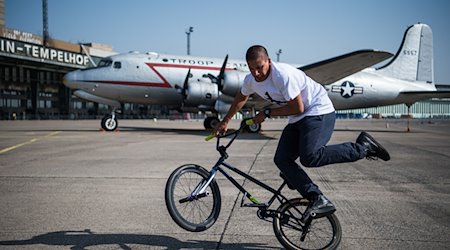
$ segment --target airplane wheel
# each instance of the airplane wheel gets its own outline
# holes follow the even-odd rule
[[[245,127],[245,131],[252,133],[258,133],[261,129],[261,124],[252,124],[254,125],[247,126]],[[242,123],[246,123],[244,122],[248,119],[244,119],[241,123],[242,126]]]
[[[118,122],[116,117],[113,119],[112,115],[105,115],[101,122],[101,127],[106,131],[112,131],[116,130],[118,126]]]
[[[216,127],[220,121],[217,117],[207,117],[204,121],[204,125],[205,129],[211,129]]]

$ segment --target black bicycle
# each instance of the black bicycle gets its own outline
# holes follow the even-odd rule
[[[305,212],[310,204],[308,200],[302,197],[291,199],[286,198],[282,193],[283,188],[287,186],[292,189],[284,176],[280,174],[283,180],[282,184],[276,189],[271,187],[224,161],[229,157],[227,150],[246,125],[253,126],[253,120],[249,119],[244,122],[238,130],[222,136],[217,136],[216,150],[221,154],[219,159],[209,172],[199,165],[187,164],[176,169],[170,176],[166,184],[165,193],[166,206],[172,219],[181,227],[188,231],[197,232],[203,231],[211,227],[218,218],[221,207],[221,196],[218,184],[215,180],[216,174],[220,172],[243,193],[241,207],[257,207],[257,215],[260,219],[267,220],[272,219],[273,229],[277,238],[284,247],[288,249],[336,249],[341,241],[342,230],[338,219],[333,213],[317,219],[314,213]],[[274,194],[267,202],[260,202],[230,175],[226,172],[226,168],[232,171]],[[232,137],[226,145],[220,145],[220,139],[226,137]],[[281,204],[275,211],[270,207],[276,200]],[[215,136],[209,135],[206,140],[211,139]]]

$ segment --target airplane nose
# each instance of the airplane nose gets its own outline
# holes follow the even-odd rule
[[[73,88],[75,83],[77,79],[77,71],[72,71],[74,72],[69,72],[64,75],[63,80],[63,84],[68,87],[71,88]]]

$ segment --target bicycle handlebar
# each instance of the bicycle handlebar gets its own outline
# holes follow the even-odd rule
[[[216,135],[212,133],[213,134],[208,135],[205,139],[205,141],[209,141],[214,138],[216,137],[219,138],[227,137],[236,133],[243,129],[246,126],[250,126],[254,124],[254,123],[253,119],[247,119],[244,124],[242,124],[240,128],[237,130],[233,132],[227,134],[221,135]]]
[[[228,158],[228,154],[226,152],[227,149],[233,142],[237,137],[244,127],[249,126],[254,124],[254,122],[252,118],[248,119],[241,123],[241,126],[235,131],[227,134],[221,135],[210,134],[210,135],[205,138],[206,141],[210,140],[215,137],[217,137],[216,145],[216,149],[221,155],[224,159]],[[220,138],[228,137],[229,136],[233,136],[226,145],[220,145]]]
[[[205,139],[205,141],[208,141],[214,138],[215,137],[217,136],[215,134],[212,134],[208,135]]]

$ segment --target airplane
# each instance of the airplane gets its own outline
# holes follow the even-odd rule
[[[218,115],[227,112],[235,95],[242,85],[245,77],[249,72],[246,61],[229,59],[227,54],[224,60],[215,58],[161,54],[153,52],[144,53],[132,52],[103,58],[96,67],[77,70],[66,74],[63,81],[66,86],[74,90],[73,95],[89,101],[106,104],[114,108],[110,114],[105,115],[101,122],[101,127],[107,131],[114,131],[118,125],[116,112],[124,102],[151,105],[164,105],[182,112],[204,112],[208,114],[203,126],[207,129],[214,128],[219,121]],[[359,50],[304,66],[297,67],[326,88],[336,110],[381,106],[405,103],[409,107],[416,102],[423,99],[450,97],[450,91],[438,91],[434,83],[433,64],[433,41],[431,27],[422,23],[417,23],[407,28],[400,47],[395,56],[389,52],[372,50]],[[254,115],[256,111],[276,104],[253,94],[249,99],[242,113]],[[393,58],[384,66],[377,68],[368,68],[391,57]],[[262,127],[258,124],[250,127],[249,132],[258,132]]]

